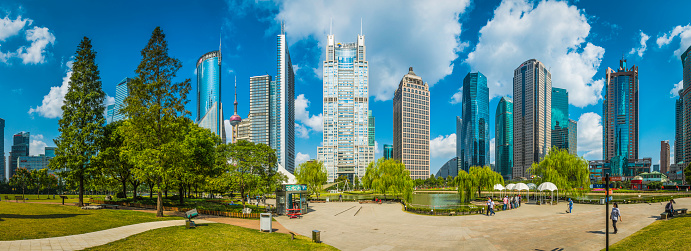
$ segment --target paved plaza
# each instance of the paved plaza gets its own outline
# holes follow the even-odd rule
[[[301,235],[311,236],[311,230],[321,230],[321,241],[342,250],[562,250],[599,250],[605,247],[605,206],[601,205],[574,204],[573,214],[566,214],[567,204],[563,202],[556,205],[543,205],[525,204],[519,209],[502,212],[490,217],[482,215],[462,216],[427,216],[411,214],[401,210],[401,205],[397,203],[385,204],[359,204],[354,202],[314,203],[310,205],[313,210],[300,219],[276,218],[284,227]],[[665,203],[620,205],[623,222],[618,223],[619,234],[610,234],[610,243],[614,243],[630,235],[657,220],[664,209]],[[675,208],[691,208],[691,198],[676,199]]]

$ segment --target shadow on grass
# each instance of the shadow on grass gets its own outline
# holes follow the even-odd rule
[[[30,215],[10,214],[0,214],[0,219],[4,218],[23,219],[49,219],[66,218],[75,217],[79,215],[89,215],[87,214],[57,214],[37,215]]]

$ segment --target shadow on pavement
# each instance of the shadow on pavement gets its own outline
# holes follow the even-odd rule
[[[601,234],[605,234],[605,232],[600,230],[601,231],[587,231],[587,233]]]
[[[38,215],[29,215],[9,214],[0,214],[0,218],[4,218],[25,219],[49,219],[64,218],[75,217],[79,215],[89,215],[87,214],[58,214]]]
[[[565,249],[563,248],[555,248],[553,249],[549,250],[551,251],[562,251]],[[548,250],[538,249],[534,249],[537,251],[546,251]]]

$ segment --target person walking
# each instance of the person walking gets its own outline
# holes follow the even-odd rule
[[[490,197],[489,196],[486,204],[487,206],[486,212],[486,216],[489,216],[490,214],[490,208],[492,201]]]
[[[342,202],[342,194],[339,194],[339,202]]]
[[[568,200],[569,204],[568,205],[568,209],[567,213],[572,213],[573,203],[572,199],[570,197]]]
[[[622,217],[621,217],[619,208],[617,203],[614,203],[613,206],[610,216],[611,219],[613,224],[614,232],[613,234],[617,234],[618,230],[616,224],[618,223],[616,222],[622,221]]]
[[[508,196],[505,196],[503,199],[503,211],[506,211],[508,207]]]
[[[490,212],[490,216],[492,216],[496,213],[494,211],[495,202],[490,199],[490,204],[489,209],[491,213]]]

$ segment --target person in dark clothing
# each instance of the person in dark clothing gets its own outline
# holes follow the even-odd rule
[[[610,218],[612,221],[614,230],[614,234],[617,234],[618,231],[616,223],[623,220],[620,214],[619,208],[617,203],[614,203],[613,206],[610,216]]]
[[[665,207],[665,211],[668,215],[668,217],[673,217],[674,211],[673,204],[675,204],[675,202],[672,198],[669,203],[667,203]]]

